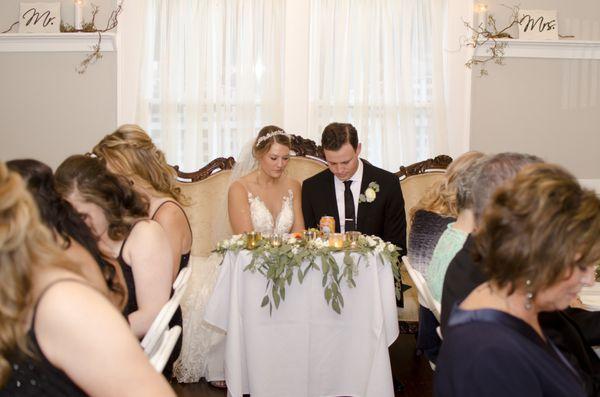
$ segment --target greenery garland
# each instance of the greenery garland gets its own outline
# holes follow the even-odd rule
[[[261,307],[269,306],[269,311],[272,315],[273,305],[277,309],[282,301],[286,298],[286,285],[290,286],[295,277],[301,285],[309,271],[322,271],[322,285],[324,289],[324,298],[334,311],[340,314],[345,303],[341,292],[340,283],[345,282],[351,288],[356,286],[355,277],[358,273],[358,265],[361,259],[372,253],[379,256],[383,261],[391,264],[396,284],[396,296],[400,297],[400,286],[399,253],[397,247],[391,243],[387,243],[378,237],[361,235],[356,242],[344,241],[342,248],[328,245],[328,240],[320,238],[308,239],[294,234],[275,245],[267,238],[256,241],[252,253],[252,260],[243,271],[260,272],[267,280],[266,291],[261,303]],[[236,253],[246,248],[248,243],[248,235],[235,235],[230,239],[221,241],[215,251],[224,254],[228,251]],[[338,264],[332,254],[337,252],[344,252],[343,264]],[[352,253],[360,254],[357,262]],[[317,258],[320,259],[321,267],[317,263]]]

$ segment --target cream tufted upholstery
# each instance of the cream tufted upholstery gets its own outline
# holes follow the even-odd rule
[[[192,227],[193,236],[192,255],[197,256],[208,256],[215,247],[217,242],[231,235],[231,230],[226,219],[222,219],[226,208],[227,192],[231,170],[222,170],[211,175],[205,179],[194,182],[177,182],[183,192],[190,201],[190,205],[184,207]],[[291,177],[301,181],[326,168],[325,162],[307,157],[292,157],[286,169],[287,174]]]
[[[436,182],[444,178],[445,170],[435,170],[420,174],[410,176],[400,181],[404,200],[407,230],[407,236],[409,235],[410,227],[410,211],[419,201],[425,192]]]

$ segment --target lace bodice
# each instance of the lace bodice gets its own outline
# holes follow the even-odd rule
[[[293,199],[293,193],[290,188],[287,195],[282,198],[281,209],[275,220],[273,215],[259,196],[255,196],[251,193],[248,193],[248,200],[250,207],[251,218],[254,230],[258,232],[272,234],[282,234],[289,233],[291,230],[294,222]]]

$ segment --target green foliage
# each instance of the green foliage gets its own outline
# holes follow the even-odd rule
[[[358,265],[365,256],[372,254],[379,255],[384,264],[390,264],[396,281],[400,280],[399,255],[397,248],[393,244],[385,242],[378,237],[361,235],[355,245],[345,241],[343,248],[330,247],[325,240],[318,238],[314,240],[299,239],[291,237],[278,246],[273,246],[268,239],[259,240],[252,250],[252,258],[250,263],[245,267],[244,271],[258,272],[266,278],[267,282],[264,296],[261,302],[261,307],[268,307],[271,314],[274,306],[276,310],[286,296],[286,286],[290,286],[295,280],[302,285],[309,271],[320,271],[322,275],[322,282],[324,298],[328,305],[339,314],[344,306],[344,301],[341,290],[341,283],[345,283],[350,288],[356,287],[355,277],[358,273]],[[247,240],[246,235],[237,235],[228,240],[220,242],[215,251],[224,254],[229,251],[236,253],[246,248]],[[332,255],[337,252],[344,252],[343,262],[338,263]],[[400,295],[399,282],[396,282],[396,295]]]

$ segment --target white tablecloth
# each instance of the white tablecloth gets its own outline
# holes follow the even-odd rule
[[[295,275],[291,286],[287,286],[285,300],[269,315],[269,307],[261,307],[267,281],[263,275],[243,270],[251,261],[251,252],[243,251],[238,254],[226,253],[215,289],[206,309],[205,320],[227,332],[226,342],[225,371],[229,394],[236,397],[249,392],[254,397],[289,397],[344,396],[380,397],[394,396],[388,346],[399,336],[393,274],[389,263],[383,264],[379,256],[371,255],[360,260],[355,288],[349,288],[344,281],[340,283],[344,301],[341,315],[336,313],[325,301],[321,272],[312,269],[300,285]],[[343,253],[335,253],[335,258],[341,265]]]

